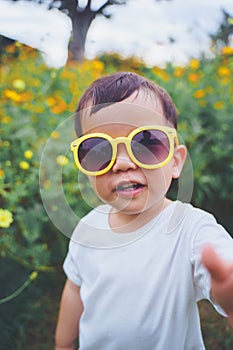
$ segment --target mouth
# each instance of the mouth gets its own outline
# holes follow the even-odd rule
[[[113,192],[115,192],[119,195],[125,197],[133,197],[141,193],[141,192],[145,187],[145,185],[141,183],[135,182],[130,182],[126,181],[117,185]]]

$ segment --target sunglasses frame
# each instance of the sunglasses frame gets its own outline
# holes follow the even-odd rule
[[[160,126],[148,125],[150,126],[145,126],[134,129],[127,137],[121,137],[113,138],[107,134],[103,133],[91,133],[80,137],[76,139],[72,142],[70,146],[73,153],[76,166],[85,174],[89,176],[97,176],[102,175],[108,172],[112,167],[116,159],[117,153],[117,146],[121,143],[125,144],[128,153],[132,161],[138,166],[145,169],[153,169],[160,168],[166,165],[171,160],[174,153],[175,145],[178,146],[178,138],[176,129],[170,127],[164,126]],[[144,164],[137,160],[134,155],[131,148],[131,142],[134,136],[139,133],[147,130],[157,130],[163,132],[168,137],[169,143],[169,153],[167,157],[163,162],[156,164],[150,165]],[[83,141],[90,139],[91,138],[102,138],[106,140],[111,144],[112,148],[112,158],[110,162],[107,167],[101,170],[97,171],[90,171],[83,168],[78,158],[78,148]]]

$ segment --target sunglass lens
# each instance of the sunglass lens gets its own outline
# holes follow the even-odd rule
[[[148,165],[154,165],[159,164],[166,160],[169,154],[169,140],[167,136],[163,131],[157,130],[143,130],[137,134],[133,137],[131,145],[132,151],[135,157],[140,163]]]
[[[110,143],[105,139],[96,137],[97,138],[91,138],[86,140],[81,143],[78,149],[78,158],[80,163],[85,170],[92,172],[96,172],[105,169],[109,164],[112,158],[112,148]]]

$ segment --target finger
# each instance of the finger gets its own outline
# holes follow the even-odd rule
[[[227,278],[229,270],[227,265],[226,264],[219,256],[211,246],[205,246],[202,251],[202,262],[208,270],[210,272],[212,279],[214,279],[218,281],[223,281]]]

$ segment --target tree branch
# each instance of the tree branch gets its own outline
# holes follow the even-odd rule
[[[96,13],[101,14],[105,16],[109,17],[109,15],[105,15],[103,12],[106,7],[113,5],[122,5],[126,4],[126,1],[124,0],[109,0],[99,8],[96,12]]]
[[[91,0],[88,0],[88,2],[86,8],[92,9],[91,8]]]

